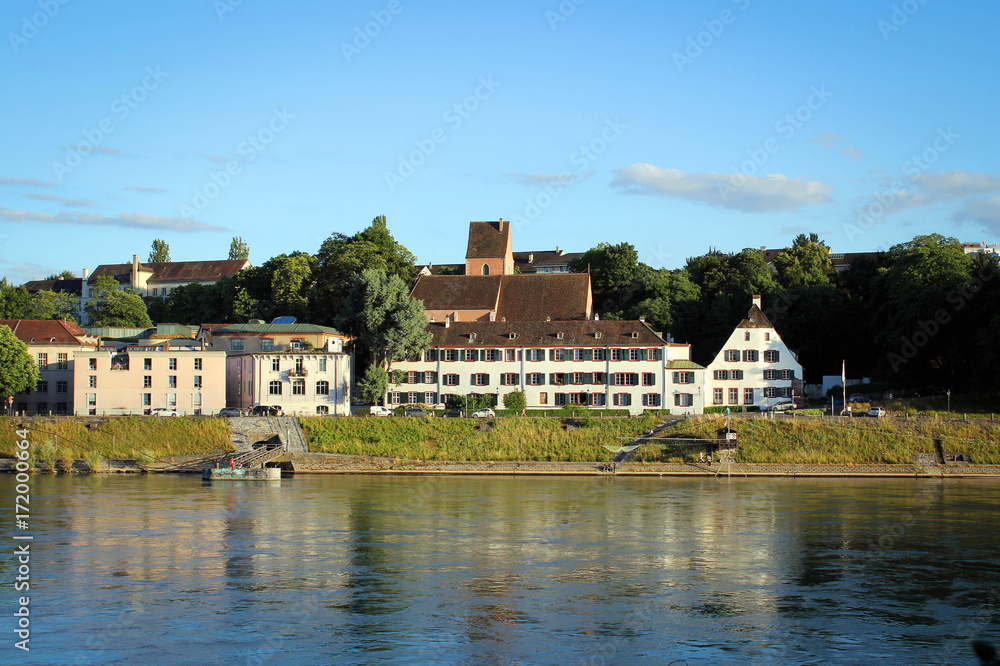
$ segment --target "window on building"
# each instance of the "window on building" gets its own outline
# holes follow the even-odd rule
[[[738,404],[739,398],[739,388],[730,388],[728,391],[728,404],[734,405]]]
[[[434,392],[424,392],[423,402],[429,405],[437,403],[437,394]]]
[[[177,397],[175,393],[171,393],[167,395],[167,406],[171,408],[176,408],[177,404]]]
[[[594,372],[593,375],[593,384],[602,385],[606,383],[605,373],[601,372]]]
[[[641,360],[641,350],[637,349],[629,349],[629,361],[636,361]]]
[[[153,288],[152,291],[152,296],[158,296],[158,288]]]
[[[743,350],[743,362],[749,362],[754,363],[758,362],[758,350],[754,349]]]
[[[419,403],[421,398],[422,394],[417,392],[409,392],[405,395],[407,395],[407,404],[414,404]]]
[[[505,373],[501,375],[501,384],[507,386],[517,386],[519,383],[519,375],[515,373]]]
[[[539,395],[539,405],[547,405],[548,403],[548,393],[546,392],[540,392]]]
[[[280,358],[276,356],[271,360],[272,371],[276,372],[280,371]]]
[[[750,341],[750,333],[751,332],[747,331],[745,333],[745,341]]]
[[[505,362],[512,362],[516,361],[516,351],[518,350],[512,349],[505,349]]]
[[[625,356],[625,350],[621,349],[611,349],[611,361],[620,361],[624,360]]]
[[[168,370],[175,371],[177,370],[177,359],[175,358],[170,358],[168,361]]]
[[[305,380],[300,378],[292,379],[292,395],[305,395]]]
[[[533,386],[544,385],[544,375],[541,373],[531,373],[529,376],[529,383]]]
[[[202,404],[202,393],[197,393],[192,396],[192,406],[196,408],[200,408]]]
[[[144,358],[143,361],[143,367],[144,371],[151,371],[152,369],[152,359],[150,358]]]
[[[694,372],[675,372],[674,375],[674,383],[681,384],[690,384],[694,383]]]
[[[782,398],[783,397],[792,397],[792,391],[791,387],[782,387],[780,390]]]
[[[445,351],[445,361],[458,361],[458,350],[450,349]]]
[[[794,379],[794,371],[790,369],[785,369],[781,371],[781,380],[790,380]]]
[[[47,358],[48,357],[47,353],[37,353],[37,362],[39,370],[47,370],[48,363]]]
[[[318,357],[318,372],[327,372],[327,357]]]
[[[478,373],[474,375],[475,381],[475,385],[480,386],[485,386],[489,384],[489,374],[483,373]]]
[[[152,379],[151,375],[144,375],[143,378],[143,388],[151,388],[152,386]]]
[[[485,352],[485,360],[490,362],[494,362],[499,360],[499,350],[495,349],[486,349]]]
[[[721,405],[723,402],[723,389],[719,388],[715,388],[717,389],[713,389],[713,404],[717,405]]]
[[[151,393],[142,393],[142,404],[145,408],[151,406]]]
[[[776,350],[768,350],[764,352],[764,358],[765,362],[774,363],[779,362],[779,352]]]
[[[230,351],[240,351],[244,350],[244,340],[240,338],[234,338],[230,340]]]
[[[97,376],[93,375],[89,376],[89,388],[97,388]]]
[[[634,386],[639,384],[639,377],[638,373],[615,373],[614,376],[615,386]]]
[[[46,394],[48,393],[48,381],[39,381],[36,387],[36,392]]]
[[[328,381],[317,381],[315,387],[315,391],[316,395],[329,395],[330,390]]]
[[[618,393],[613,395],[613,401],[615,406],[631,406],[631,395],[627,393]]]
[[[282,395],[282,382],[279,380],[272,380],[269,384],[269,395]]]
[[[428,384],[432,384],[436,382],[436,373],[432,371],[425,371],[423,374],[423,381]]]
[[[567,404],[567,395],[564,393],[555,393],[554,395],[555,405],[560,406]]]
[[[592,393],[591,396],[591,404],[597,406],[604,406],[604,393]]]
[[[724,353],[724,358],[726,362],[739,362],[740,358],[740,350],[726,350]]]
[[[457,386],[459,383],[459,374],[446,374],[444,377],[444,381],[445,385],[452,386]]]
[[[564,361],[566,358],[566,350],[562,349],[554,349],[554,361]]]
[[[772,398],[777,397],[778,391],[776,387],[765,387],[763,390],[763,394],[765,398]]]
[[[275,346],[273,339],[263,338],[265,339],[261,339],[260,346],[261,351],[273,351]]]
[[[177,386],[177,376],[175,375],[171,375],[169,376],[168,377],[168,388],[176,388]]]
[[[729,371],[725,370],[715,370],[713,372],[714,380],[728,380],[729,376]]]
[[[642,373],[642,385],[647,386],[655,386],[655,373]]]
[[[754,388],[744,388],[744,404],[750,405],[754,404]]]
[[[193,378],[193,388],[199,389],[202,388],[202,376],[196,374]]]
[[[68,355],[65,353],[59,353],[57,357],[57,369],[62,370],[68,370]]]
[[[743,380],[744,374],[744,370],[733,370],[730,374],[732,380],[739,381]]]
[[[420,372],[414,371],[410,371],[406,373],[406,383],[413,384],[421,382],[422,376]]]
[[[301,375],[304,370],[304,361],[303,357],[295,357],[295,373]]]
[[[573,349],[573,361],[584,361],[584,349]]]
[[[679,393],[674,395],[674,402],[675,406],[686,407],[692,406],[693,402],[693,398],[692,394],[683,393]]]
[[[467,349],[465,352],[465,361],[476,361],[476,350],[471,349]]]
[[[586,394],[574,393],[568,394],[569,404],[576,405],[583,404],[587,404],[586,398]]]
[[[97,370],[97,359],[95,358],[92,358],[88,359],[89,363],[88,364],[89,370],[93,371]]]
[[[776,380],[778,377],[778,370],[763,370],[763,377],[766,382],[767,381]]]
[[[68,381],[57,381],[57,393],[68,393]]]
[[[194,370],[197,371],[201,371],[202,369],[202,359],[200,358],[195,358],[194,361]]]
[[[531,349],[531,361],[540,361],[544,360],[544,349]]]
[[[764,340],[766,341],[770,341],[770,334],[769,332],[765,332],[764,335]]]
[[[290,349],[295,350],[299,350],[303,349],[304,345],[304,339],[292,339],[290,342]]]

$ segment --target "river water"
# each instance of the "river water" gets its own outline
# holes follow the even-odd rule
[[[276,664],[323,663],[613,664],[824,663],[976,663],[968,643],[974,636],[1000,643],[1000,537],[996,482],[978,481],[699,478],[303,476],[268,482],[205,482],[193,476],[35,476],[31,482],[31,541],[31,652],[14,649],[12,613],[17,602],[11,583],[3,585],[1,663],[97,664],[224,663]],[[14,552],[14,476],[0,474],[0,499],[7,554]],[[8,555],[3,580],[12,581],[17,563]]]

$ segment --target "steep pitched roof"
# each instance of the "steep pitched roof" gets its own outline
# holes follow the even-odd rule
[[[510,222],[499,220],[500,221],[470,222],[469,237],[466,258],[497,258],[504,257],[511,243],[510,228]]]
[[[33,345],[76,345],[89,344],[86,340],[90,336],[74,322],[54,320],[0,320],[0,325],[7,325],[22,342]]]
[[[562,347],[615,347],[664,346],[664,342],[647,323],[639,321],[576,321],[474,322],[456,322],[447,326],[442,322],[429,323],[426,329],[432,333],[432,347],[539,347],[543,346]]]
[[[501,278],[508,276],[494,275],[489,276],[471,275],[420,276],[419,277],[410,294],[411,299],[423,300],[425,310],[492,310],[496,308],[500,289]]]
[[[88,278],[88,283],[93,283],[98,277],[109,276],[117,280],[121,283],[130,283],[131,279],[132,263],[125,263],[123,264],[103,264],[98,266]],[[153,273],[152,269],[147,265],[140,263],[138,267],[140,272]]]
[[[591,312],[588,306],[590,293],[590,274],[565,274],[543,274],[509,275],[502,276],[499,303],[497,309],[497,319],[504,318],[508,321],[520,321],[543,320],[547,317],[556,320],[589,319]]]
[[[72,294],[79,296],[82,292],[82,278],[72,278],[68,279],[42,280],[28,281],[23,285],[29,293],[36,293],[39,291],[49,291]]]
[[[773,324],[771,323],[755,303],[750,309],[747,316],[736,328],[774,328]]]
[[[149,263],[143,265],[152,270],[153,275],[148,282],[212,281],[231,276],[250,265],[249,260],[213,260],[211,261],[196,261]]]

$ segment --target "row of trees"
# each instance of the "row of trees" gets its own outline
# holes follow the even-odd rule
[[[712,248],[704,255],[689,258],[682,269],[654,269],[639,262],[635,248],[628,244],[599,244],[570,265],[573,271],[591,270],[595,308],[605,318],[615,319],[644,317],[658,330],[671,332],[678,341],[692,343],[693,360],[703,364],[710,362],[747,311],[755,293],[763,296],[763,309],[790,348],[797,351],[809,382],[819,382],[822,374],[838,374],[845,359],[852,376],[867,375],[888,386],[921,388],[927,386],[1000,391],[998,352],[994,341],[1000,337],[1000,284],[997,257],[965,253],[959,241],[936,234],[918,236],[870,259],[857,260],[849,270],[839,275],[831,261],[829,249],[815,234],[798,236],[769,266],[762,250],[752,249],[726,254]]]

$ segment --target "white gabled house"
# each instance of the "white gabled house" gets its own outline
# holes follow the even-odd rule
[[[445,322],[432,322],[427,326],[433,337],[431,347],[420,360],[393,362],[392,369],[400,381],[389,385],[389,404],[442,404],[452,395],[493,394],[501,406],[506,393],[524,391],[529,409],[559,408],[565,405],[626,409],[635,414],[647,409],[668,409],[674,413],[701,413],[703,406],[704,368],[690,361],[690,346],[665,342],[645,321],[480,321],[452,322],[449,317]]]
[[[707,369],[705,383],[707,391],[706,406],[719,406],[765,409],[782,399],[802,397],[803,369],[796,356],[784,343],[774,327],[761,310],[761,296],[753,296],[753,304],[745,319],[741,321]]]

